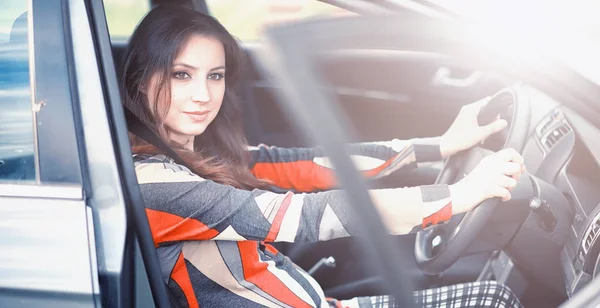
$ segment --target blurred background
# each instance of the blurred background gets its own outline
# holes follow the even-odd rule
[[[242,41],[249,41],[258,40],[265,26],[272,23],[302,19],[313,16],[331,16],[351,14],[352,13],[325,3],[313,0],[235,0],[208,0],[207,5],[212,14],[219,19],[233,35]],[[132,33],[137,23],[149,9],[149,0],[105,0],[106,12],[110,30],[112,37],[127,37]],[[121,14],[127,10],[130,14]]]

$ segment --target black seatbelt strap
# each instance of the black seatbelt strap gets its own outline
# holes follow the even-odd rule
[[[187,165],[175,151],[169,146],[155,133],[146,125],[132,112],[128,108],[124,107],[125,115],[129,131],[138,137],[162,150],[167,155],[172,158],[175,162],[184,166],[191,170]]]

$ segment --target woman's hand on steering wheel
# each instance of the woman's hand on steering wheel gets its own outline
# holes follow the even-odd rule
[[[523,158],[515,149],[505,149],[485,157],[480,162],[472,171],[457,183],[450,185],[450,190],[453,202],[452,204],[453,214],[463,213],[471,210],[484,201],[488,199],[496,197],[500,198],[504,201],[510,200],[511,196],[510,192],[516,185],[521,175],[525,170]]]
[[[459,113],[450,127],[443,135],[440,140],[440,148],[442,157],[446,158],[464,150],[466,150],[482,142],[490,136],[504,129],[507,125],[507,121],[500,119],[481,127],[478,122],[478,117],[480,110],[490,101],[490,96],[462,107]]]

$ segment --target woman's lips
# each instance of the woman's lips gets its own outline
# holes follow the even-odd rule
[[[194,121],[201,121],[205,120],[209,112],[210,111],[204,111],[200,112],[183,112],[186,114]]]

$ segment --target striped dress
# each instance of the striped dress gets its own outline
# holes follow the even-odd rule
[[[389,303],[390,299],[378,297],[341,301],[326,299],[321,288],[315,280],[268,243],[273,242],[314,242],[354,235],[357,218],[351,216],[344,191],[336,189],[336,178],[327,159],[319,148],[283,148],[260,146],[250,149],[251,159],[250,171],[258,178],[268,180],[285,192],[281,193],[259,189],[243,190],[204,179],[164,155],[134,155],[135,169],[145,204],[154,242],[158,253],[164,280],[182,307],[372,307],[376,301]],[[349,149],[356,164],[367,178],[377,178],[414,167],[421,163],[441,160],[438,139],[429,138],[406,141],[395,140],[388,142],[364,143],[350,145]],[[423,214],[422,227],[445,222],[450,219],[453,210],[447,185],[431,185],[404,189],[399,206],[421,207]],[[410,226],[405,233],[418,228]]]

